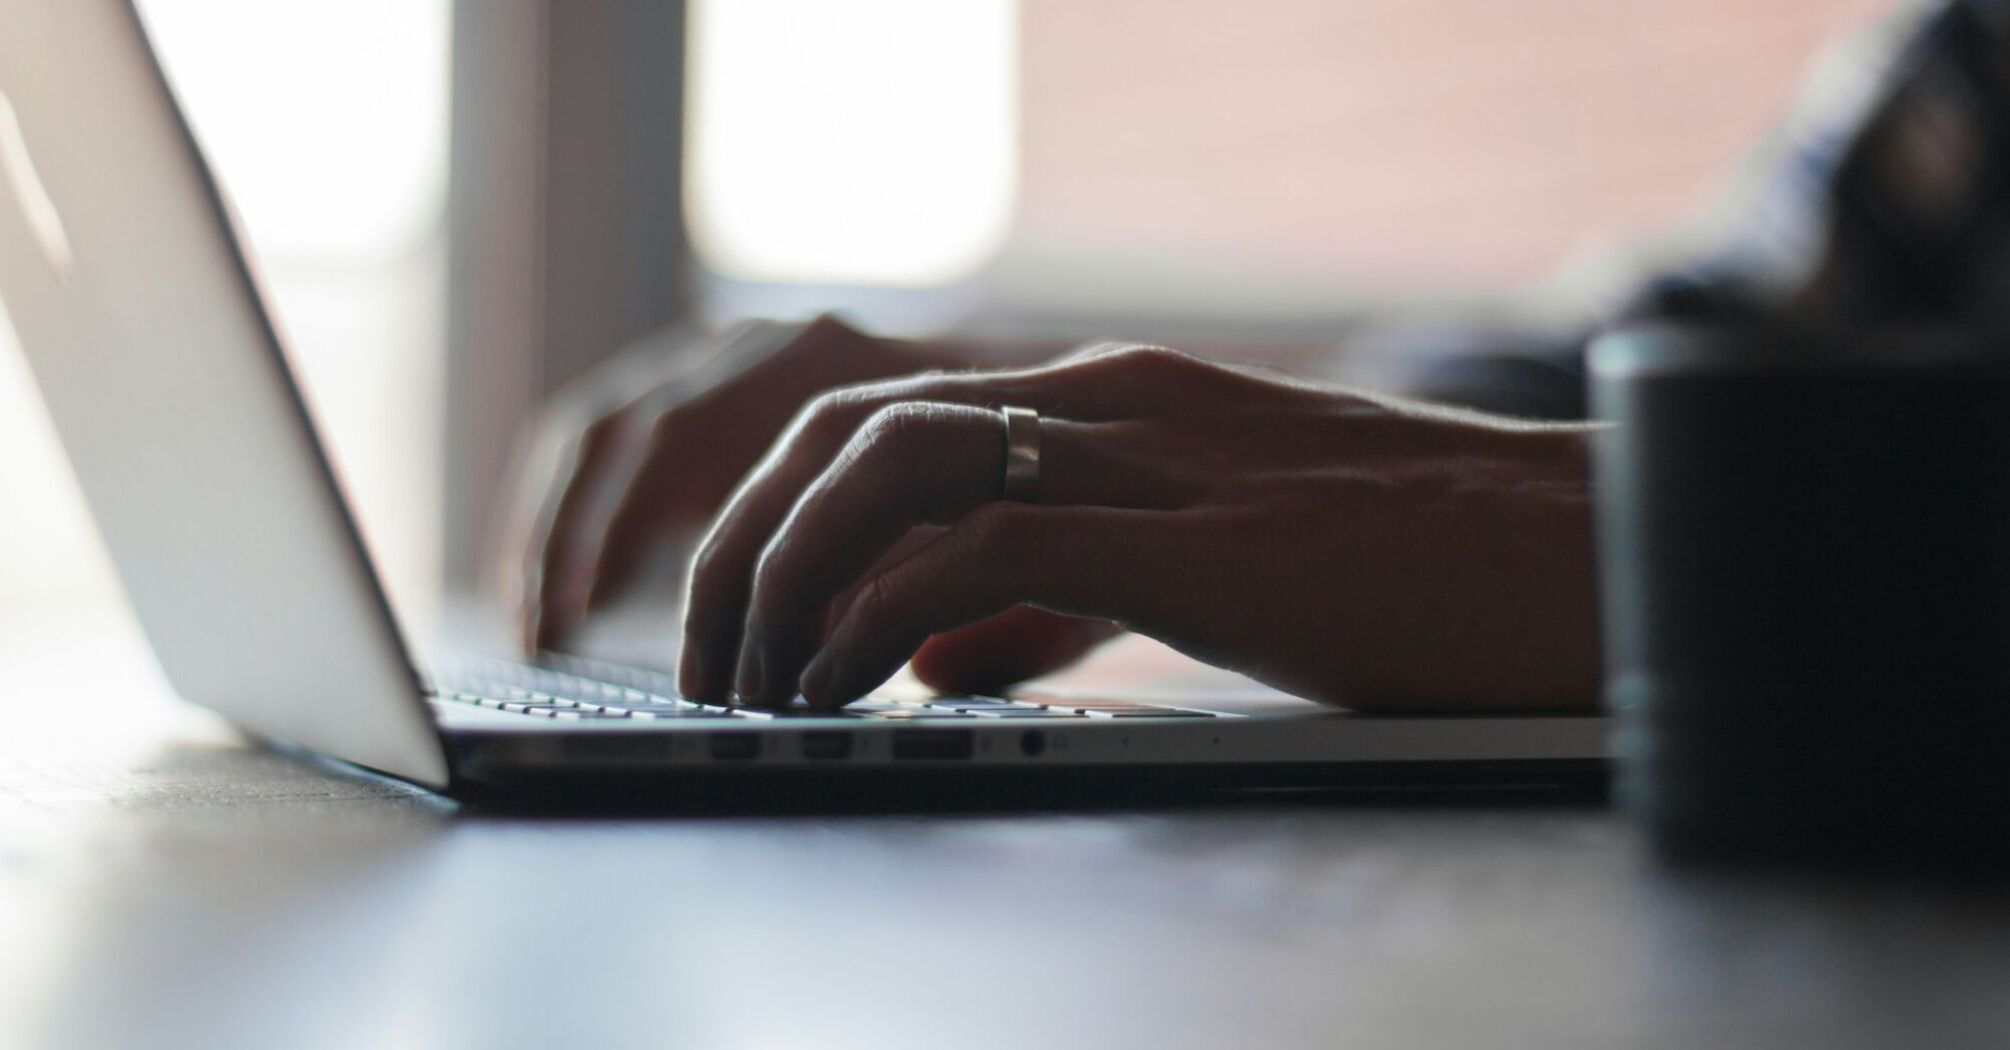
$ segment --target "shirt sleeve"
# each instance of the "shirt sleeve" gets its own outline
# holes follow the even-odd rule
[[[2010,319],[2010,0],[1945,0],[1903,9],[1824,63],[1789,117],[1748,164],[1727,195],[1684,239],[1696,246],[1640,284],[1615,313],[1619,318],[1768,316],[1849,328],[1915,323],[1995,324]]]
[[[1781,320],[1818,329],[1857,331],[1900,325],[1995,327],[2010,324],[2010,0],[1932,0],[1904,5],[1824,58],[1787,116],[1739,168],[1712,207],[1696,221],[1617,261],[1586,297],[1565,303],[1564,319],[1510,330],[1496,323],[1405,331],[1369,344],[1369,358],[1382,363],[1375,380],[1412,395],[1514,415],[1580,419],[1588,412],[1583,348],[1612,324],[1644,320]]]

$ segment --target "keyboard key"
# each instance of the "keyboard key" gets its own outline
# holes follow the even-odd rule
[[[1155,707],[1141,707],[1133,709],[1102,709],[1085,711],[1086,717],[1093,718],[1210,718],[1216,716],[1207,712]]]
[[[973,717],[963,712],[925,708],[907,708],[899,710],[872,712],[863,712],[864,717],[887,720],[912,720],[957,719]]]
[[[973,710],[1021,706],[1009,700],[991,697],[965,697],[941,697],[927,700],[927,707],[952,710]]]
[[[1164,711],[1173,709],[1127,701],[1054,700],[1046,703],[1048,709],[1069,711],[1087,714],[1101,711],[1110,712]]]
[[[972,717],[996,719],[1069,719],[1081,717],[1076,713],[1069,711],[1027,707],[1002,707],[1000,708],[979,708],[970,710],[966,713]]]
[[[667,675],[546,653],[538,666],[476,658],[445,671],[435,669],[430,683],[441,698],[536,717],[564,717],[566,721],[594,719],[650,719],[636,712],[647,710],[682,717],[732,718],[721,707],[708,710],[676,696],[672,680]]]

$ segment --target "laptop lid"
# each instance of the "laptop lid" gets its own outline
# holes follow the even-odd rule
[[[138,16],[126,0],[0,0],[0,291],[31,369],[129,599],[165,673],[180,693],[257,732],[426,784],[444,786],[447,765],[411,660],[309,419],[224,202],[166,84]]]

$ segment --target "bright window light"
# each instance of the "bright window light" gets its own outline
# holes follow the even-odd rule
[[[964,277],[988,260],[1006,235],[1016,194],[1017,6],[1013,0],[697,0],[691,6],[687,212],[694,245],[710,266],[730,276],[753,280],[902,285],[942,284]]]
[[[182,104],[241,219],[316,414],[387,581],[412,622],[424,622],[438,577],[439,406],[451,8],[446,0],[145,0],[139,6]],[[0,450],[0,497],[11,509],[0,517],[0,623],[62,609],[93,616],[112,606],[108,571],[5,318],[0,310]]]
[[[437,231],[445,192],[449,11],[446,0],[357,0],[273,3],[267,0],[144,0],[140,6],[177,92],[266,261],[299,258],[322,264],[402,254]]]

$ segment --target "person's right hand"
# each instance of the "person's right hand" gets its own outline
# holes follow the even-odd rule
[[[633,583],[655,551],[688,546],[792,416],[812,397],[833,386],[912,373],[947,363],[942,355],[916,344],[868,335],[826,316],[808,323],[752,322],[682,346],[664,348],[668,334],[652,338],[560,393],[544,414],[519,460],[514,508],[503,545],[502,582],[526,651],[554,647],[594,609]]]
[[[1299,696],[1362,711],[1579,708],[1595,704],[1600,663],[1588,469],[1592,427],[1510,420],[1296,380],[1271,370],[1221,365],[1160,347],[1115,345],[1038,368],[913,377],[832,390],[808,407],[721,512],[692,562],[679,687],[696,700],[836,708],[865,695],[943,634],[1028,608],[1076,615],[1080,624],[1117,624]],[[1008,451],[1001,404],[1038,411],[1040,479],[1032,500],[1005,499],[1001,482]]]

